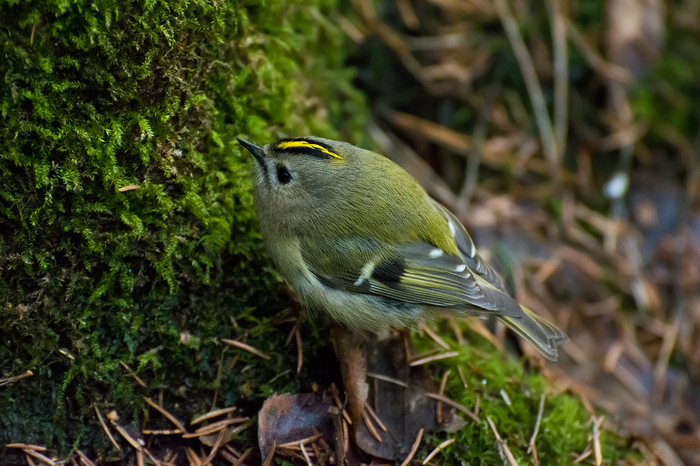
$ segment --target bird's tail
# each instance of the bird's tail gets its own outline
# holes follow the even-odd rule
[[[531,343],[549,360],[556,361],[558,356],[557,347],[565,343],[569,339],[561,330],[538,315],[521,305],[523,313],[515,317],[505,316],[497,316],[500,320],[519,335]]]

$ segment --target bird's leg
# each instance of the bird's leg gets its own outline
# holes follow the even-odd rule
[[[334,323],[331,332],[334,349],[340,365],[343,383],[348,402],[347,407],[350,418],[356,426],[360,421],[368,395],[368,386],[366,382],[367,368],[366,352],[363,338]]]

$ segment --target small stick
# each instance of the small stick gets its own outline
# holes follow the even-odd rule
[[[451,351],[453,352],[449,352],[432,356],[427,357],[418,359],[410,362],[408,366],[415,367],[421,365],[430,363],[439,360],[451,358],[459,355],[459,352],[455,351]]]
[[[530,453],[531,449],[534,447],[536,439],[540,426],[543,414],[544,405],[545,397],[544,392],[540,398],[538,413],[534,430],[529,442],[529,446],[527,452]]]
[[[279,448],[291,448],[299,445],[300,444],[304,444],[311,443],[319,439],[324,434],[320,433],[318,433],[311,436],[297,441],[281,444],[276,447]]]
[[[128,432],[119,425],[114,422],[112,422],[112,423],[117,430],[128,443],[132,445],[132,447],[136,449],[137,451],[141,451],[142,447],[137,440],[132,437],[132,436],[128,434]]]
[[[262,466],[269,466],[275,453],[276,449],[276,441],[273,440],[273,443],[271,448],[264,460],[262,464]]]
[[[207,413],[198,417],[191,421],[192,426],[193,425],[218,416],[230,413],[236,410],[236,407],[229,407]]]
[[[297,326],[295,332],[295,337],[297,348],[297,355],[298,359],[297,366],[297,373],[299,374],[301,370],[303,361],[303,351],[301,335],[299,330]]]
[[[305,460],[308,466],[313,466],[310,459],[309,455],[307,453],[303,443],[300,442],[299,445],[303,454]]]
[[[465,414],[478,423],[479,421],[477,416],[462,405],[445,396],[431,393],[426,393],[425,396],[445,403],[451,406]]]
[[[187,432],[187,430],[181,421],[180,421],[162,407],[155,403],[152,399],[148,397],[144,397],[144,400],[152,407],[162,414],[176,426],[176,427],[184,432]]]
[[[202,466],[206,466],[213,460],[222,444],[226,431],[225,429],[220,430],[216,440],[209,454],[202,463]]]
[[[5,445],[8,448],[18,448],[26,450],[31,450],[41,452],[46,451],[46,447],[36,445],[20,443],[13,443]]]
[[[255,348],[251,346],[236,340],[222,339],[221,341],[227,344],[240,348],[267,360],[271,357],[263,353]]]
[[[379,426],[383,431],[387,432],[387,429],[376,413],[369,405],[370,404],[366,404],[365,407],[372,418]]]
[[[366,410],[363,410],[361,414],[363,420],[368,430],[374,439],[381,443],[382,442],[382,438],[381,437],[377,431],[368,415]]]
[[[104,430],[108,436],[111,442],[115,447],[117,450],[121,452],[121,449],[114,438],[104,420],[99,410],[95,404],[94,408],[97,415],[99,421]]]
[[[459,365],[458,367],[457,365],[458,374],[462,382],[465,389],[469,387],[468,386],[463,370],[463,369],[461,365]]]
[[[505,390],[501,389],[499,393],[500,393],[501,396],[506,404],[506,405],[510,407],[512,404],[510,399]]]
[[[80,450],[76,450],[81,462],[86,466],[97,466]]]
[[[391,383],[407,388],[408,384],[398,379],[387,376],[380,374],[371,372],[367,372],[367,376],[374,379],[381,380],[386,382]]]
[[[144,435],[177,435],[185,433],[180,429],[158,430],[150,430],[146,429],[141,432]]]
[[[441,381],[439,389],[439,395],[444,396],[444,390],[446,385],[447,379],[451,371],[447,370],[443,375]],[[436,420],[438,425],[442,423],[442,402],[437,400],[436,407]]]
[[[130,375],[136,380],[138,384],[145,388],[146,387],[147,387],[146,383],[139,377],[138,376],[135,371],[134,371],[125,363],[121,361],[120,360],[120,365],[122,365],[129,374]]]
[[[499,446],[501,447],[504,454],[508,460],[511,466],[518,466],[511,452],[508,447],[505,443],[501,438],[492,420],[487,415],[487,420],[493,431],[496,437]]]
[[[450,346],[431,329],[424,323],[422,321],[419,326],[427,335],[439,345],[449,352]]]
[[[414,456],[420,444],[424,432],[424,428],[421,428],[418,433],[414,442],[408,455],[401,464],[401,466],[407,466],[410,462]]]
[[[24,373],[17,376],[10,377],[8,378],[0,379],[0,386],[8,385],[8,384],[16,382],[24,378],[29,377],[33,375],[33,373],[30,369],[24,372]]]
[[[186,451],[186,455],[191,464],[193,464],[196,466],[201,466],[201,460],[191,447],[187,447]]]
[[[599,419],[593,418],[593,443],[595,458],[596,466],[600,466],[603,460],[600,442],[600,426],[604,419],[603,415]]]
[[[23,451],[27,454],[32,456],[52,466],[56,466],[55,462],[44,455],[34,450],[30,449],[23,449]]]
[[[246,449],[233,466],[240,466],[246,458],[250,455],[253,450],[253,447],[249,447],[251,448]]]
[[[345,409],[338,395],[338,391],[334,383],[331,386],[332,395],[338,409],[348,424],[352,425],[352,421],[349,415]]]
[[[454,437],[443,442],[437,447],[426,457],[422,463],[424,465],[425,465],[438,453],[443,449],[451,444],[455,442],[455,441]]]

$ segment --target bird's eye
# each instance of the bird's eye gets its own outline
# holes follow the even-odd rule
[[[276,173],[278,181],[282,184],[286,184],[290,182],[292,179],[292,177],[288,170],[285,166],[281,165],[277,167],[277,171]]]

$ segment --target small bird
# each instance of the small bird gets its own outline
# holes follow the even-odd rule
[[[568,339],[562,331],[515,301],[506,291],[497,273],[483,260],[466,230],[453,214],[429,196],[413,177],[387,158],[347,143],[310,136],[280,139],[261,147],[241,139],[237,140],[255,157],[254,202],[262,233],[270,255],[278,270],[308,309],[328,312],[334,320],[353,330],[385,334],[390,330],[410,328],[423,320],[433,320],[443,316],[494,316],[536,347],[547,359],[557,360],[557,348]]]

